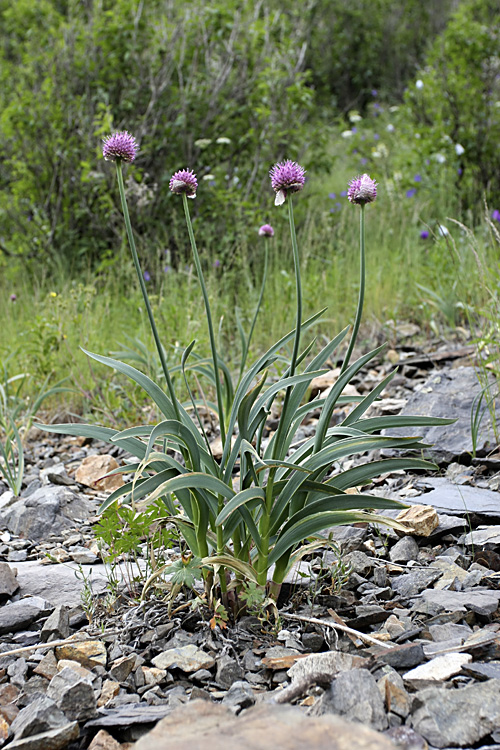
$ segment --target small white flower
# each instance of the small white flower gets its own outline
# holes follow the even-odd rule
[[[418,79],[415,84],[416,88],[420,90],[424,88],[424,84],[422,80],[420,79]]]
[[[353,111],[348,114],[348,117],[350,121],[350,122],[355,123],[360,121],[363,119],[361,115],[357,112]]]
[[[202,149],[205,148],[212,143],[212,139],[202,139],[195,140],[194,145],[197,147]]]
[[[394,105],[390,107],[389,110],[392,113],[397,112],[399,109],[399,105]]]
[[[206,181],[210,181],[215,180],[215,176],[212,174],[206,174],[208,175],[204,175],[202,179]]]
[[[459,156],[465,153],[465,151],[464,147],[460,144],[455,144],[455,151],[458,156]]]
[[[222,145],[227,145],[231,143],[231,139],[227,137],[220,137],[216,139],[216,143]]]
[[[442,164],[446,162],[446,156],[440,153],[438,153],[434,155],[434,160],[441,164]]]
[[[415,139],[419,139],[421,138],[421,134],[417,132],[417,133],[414,134]]]
[[[349,138],[353,135],[352,130],[346,130],[341,133],[341,137],[345,138]]]
[[[387,132],[391,133],[394,132],[395,128],[393,124],[391,123],[389,123],[386,128]]]
[[[443,237],[446,237],[448,234],[449,236],[449,231],[446,226],[442,225],[438,225],[437,230],[439,235]]]

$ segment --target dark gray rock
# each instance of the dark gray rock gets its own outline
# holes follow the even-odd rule
[[[69,615],[69,611],[67,607],[63,605],[58,605],[43,625],[40,637],[43,642],[47,642],[54,640],[64,639],[68,637],[70,633]]]
[[[227,655],[225,655],[217,659],[216,674],[216,682],[222,687],[228,689],[236,682],[241,680],[243,676],[243,671],[237,661]]]
[[[0,608],[0,634],[10,633],[15,632],[27,627],[37,620],[41,616],[50,612],[51,608],[49,604],[42,597],[33,596],[11,604],[6,604]]]
[[[15,686],[20,688],[24,686],[26,679],[28,671],[28,666],[25,658],[16,658],[16,660],[8,666],[7,671],[11,683]]]
[[[492,679],[483,683],[471,685],[461,689],[429,688],[419,691],[415,698],[411,723],[414,729],[426,739],[430,745],[438,748],[459,747],[470,747],[500,726],[500,680]]]
[[[414,392],[401,412],[402,415],[415,415],[452,418],[457,420],[454,424],[419,428],[417,434],[421,435],[423,442],[432,444],[432,448],[425,451],[434,460],[448,463],[463,455],[472,453],[473,448],[470,425],[471,413],[474,402],[482,391],[474,367],[459,367],[453,369],[449,368],[433,373],[420,390]],[[489,413],[486,409],[478,434],[477,450],[480,454],[495,446],[496,442]],[[408,434],[406,429],[389,430],[388,434],[403,435]]]
[[[77,722],[71,722],[60,727],[14,741],[8,745],[9,750],[64,750],[70,742],[79,738],[79,727]]]
[[[376,656],[378,661],[396,668],[404,668],[416,666],[426,660],[422,644],[418,643],[409,643],[389,649],[380,650],[376,646]]]
[[[350,720],[364,724],[378,730],[383,730],[389,727],[384,707],[384,702],[378,689],[376,681],[372,674],[367,669],[354,669],[346,672],[341,672],[321,698],[317,710],[317,714],[333,713]]]
[[[77,494],[62,486],[49,485],[39,488],[28,497],[16,499],[14,503],[3,511],[3,523],[9,531],[21,537],[35,541],[39,541],[48,537],[52,534],[58,534],[64,529],[73,527],[76,518],[88,518],[97,508],[97,503]]]
[[[93,688],[90,680],[75,671],[70,667],[64,667],[60,672],[53,677],[47,689],[47,697],[53,700],[69,719],[81,722],[94,718],[96,714],[96,700]]]
[[[150,706],[139,703],[127,704],[114,709],[104,709],[100,711],[100,716],[86,723],[86,728],[105,727],[111,728],[116,727],[128,727],[138,724],[154,724],[173,710],[168,705],[154,706]]]
[[[49,697],[45,696],[37,698],[25,708],[21,710],[12,723],[10,729],[10,733],[16,740],[53,729],[62,727],[67,724],[67,720],[63,713]]]
[[[411,560],[417,560],[419,552],[419,547],[413,536],[404,536],[392,547],[389,553],[389,557],[392,562],[408,562]]]
[[[360,575],[365,576],[371,571],[374,565],[373,561],[363,552],[358,550],[350,552],[343,557],[343,562],[350,567],[351,571]]]
[[[4,562],[0,562],[0,600],[10,597],[19,589],[19,584],[16,575],[9,565]]]
[[[224,697],[222,701],[223,704],[231,709],[234,713],[238,713],[243,709],[254,705],[255,701],[255,695],[250,685],[244,681],[238,681],[233,684]]]
[[[429,587],[442,575],[442,571],[431,569],[418,569],[406,574],[399,576],[391,581],[393,589],[403,598],[409,598],[417,596],[421,592]]]

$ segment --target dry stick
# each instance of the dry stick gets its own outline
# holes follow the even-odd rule
[[[342,631],[348,634],[353,635],[371,644],[379,646],[388,649],[396,648],[394,647],[396,646],[387,644],[373,637],[351,628],[334,622],[322,620],[314,617],[309,617],[284,613],[280,613],[280,617],[323,626]]]

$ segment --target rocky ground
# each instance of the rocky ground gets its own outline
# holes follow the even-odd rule
[[[170,616],[159,593],[140,605],[128,589],[110,601],[107,573],[93,535],[98,506],[110,487],[89,488],[123,455],[106,445],[39,433],[28,448],[26,482],[19,499],[0,483],[0,741],[0,748],[38,750],[199,748],[226,740],[236,748],[414,749],[437,748],[500,748],[500,455],[486,415],[483,421],[475,458],[471,459],[470,410],[478,388],[469,346],[447,345],[430,353],[399,342],[389,355],[401,368],[378,407],[379,413],[415,413],[457,417],[457,424],[421,432],[435,446],[431,455],[441,466],[434,476],[388,475],[368,491],[408,502],[406,535],[369,527],[338,527],[332,535],[342,554],[329,547],[304,564],[285,588],[277,623],[250,614],[228,629],[211,628],[208,613],[183,606],[181,596]],[[389,363],[381,363],[354,384],[362,394],[388,371]],[[117,569],[126,585],[131,567]],[[306,435],[315,429],[313,418],[303,427]]]

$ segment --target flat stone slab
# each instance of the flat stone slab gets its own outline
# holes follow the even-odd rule
[[[133,745],[133,750],[165,750],[170,747],[179,750],[204,750],[211,747],[229,747],[233,750],[311,750],[394,750],[394,745],[388,738],[358,723],[351,723],[333,715],[324,715],[320,717],[309,717],[298,707],[268,704],[252,707],[236,717],[226,707],[203,701],[194,701],[175,710],[165,718],[150,732]]]
[[[464,516],[468,513],[474,513],[496,518],[500,518],[500,508],[499,493],[486,489],[478,488],[467,485],[459,485],[442,478],[425,478],[425,485],[433,487],[434,489],[417,497],[406,499],[407,503],[427,505],[434,507],[438,512],[444,511],[448,514]]]
[[[409,432],[407,428],[387,431],[388,434],[402,435],[415,434],[421,435],[423,442],[432,444],[432,448],[426,449],[427,455],[439,462],[449,462],[463,455],[472,453],[473,449],[470,426],[471,410],[481,391],[481,387],[474,367],[445,368],[432,374],[422,387],[412,395],[400,415],[412,415],[442,417],[456,419],[456,423],[440,426],[422,427]],[[477,450],[480,454],[497,445],[492,427],[490,415],[486,409],[478,431]]]
[[[463,666],[472,660],[472,655],[465,653],[460,653],[454,652],[438,656],[426,663],[422,664],[402,676],[404,680],[416,686],[429,681],[434,682],[441,682],[461,672]]]
[[[448,591],[433,589],[429,589],[422,592],[421,599],[425,602],[440,605],[442,609],[450,612],[455,611],[462,612],[468,609],[483,615],[491,614],[497,610],[500,597],[500,590],[492,590],[480,587],[476,587],[468,591]]]
[[[72,608],[81,604],[81,593],[85,585],[90,585],[94,594],[98,595],[105,591],[108,583],[108,567],[101,563],[82,567],[85,581],[81,578],[79,566],[73,562],[49,565],[42,564],[38,561],[27,561],[23,562],[12,563],[12,568],[17,568],[17,580],[19,584],[21,596],[39,596],[45,599],[55,606],[62,605]],[[118,576],[119,582],[127,582],[127,568],[123,563],[114,568],[114,574]]]
[[[497,526],[479,527],[465,536],[465,544],[469,546],[481,546],[487,544],[500,544],[500,525],[495,525]]]

